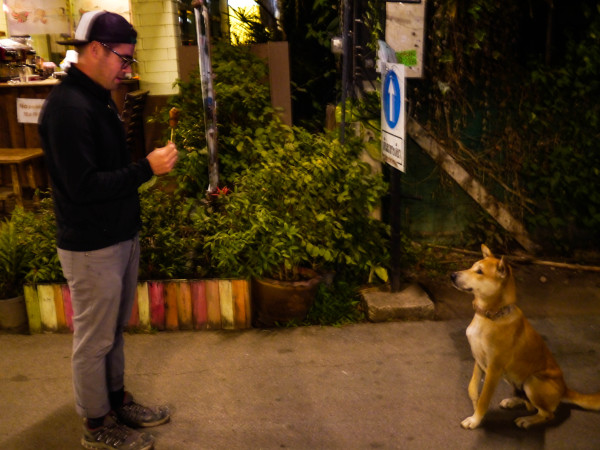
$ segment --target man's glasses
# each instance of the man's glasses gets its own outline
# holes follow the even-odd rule
[[[109,50],[120,58],[122,62],[122,66],[121,67],[122,69],[126,69],[132,65],[132,64],[137,63],[136,59],[130,56],[122,55],[116,51],[108,45],[102,42],[99,42],[100,44]]]

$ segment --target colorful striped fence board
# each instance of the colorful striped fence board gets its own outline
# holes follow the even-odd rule
[[[58,325],[56,309],[56,305],[54,299],[54,292],[53,285],[49,284],[44,285],[40,284],[37,287],[42,327],[42,331],[47,332],[54,332],[58,331]]]
[[[164,282],[165,304],[165,329],[169,331],[174,331],[179,329],[178,309],[177,298],[177,286],[176,282]]]
[[[206,285],[204,281],[190,281],[192,305],[192,316],[193,328],[196,330],[202,330],[207,328],[207,310],[206,289]]]
[[[62,290],[62,286],[57,284],[53,284],[52,287],[54,301],[56,314],[57,330],[62,331],[68,329],[67,325],[64,304],[63,294]]]
[[[24,285],[24,294],[28,319],[30,333],[41,333],[42,331],[41,316],[39,300],[36,286],[32,285]]]
[[[221,312],[218,280],[205,280],[206,301],[207,307],[207,329],[221,329]]]
[[[150,320],[151,326],[161,331],[165,329],[165,312],[164,289],[164,284],[161,282],[156,282],[152,281],[148,283],[149,302],[150,310]]]
[[[73,330],[73,311],[72,307],[70,291],[68,285],[61,285],[63,301],[65,316],[66,324],[68,328],[72,333]]]
[[[244,280],[231,280],[233,300],[235,306],[234,323],[234,328],[236,329],[251,328],[251,322],[250,284]]]
[[[219,298],[221,313],[221,327],[224,329],[233,329],[234,325],[234,310],[232,288],[231,282],[228,280],[218,280],[219,294]]]
[[[138,327],[143,330],[149,330],[151,321],[150,316],[150,307],[148,287],[148,282],[139,282],[137,288],[137,295],[138,317]]]
[[[210,279],[201,280],[140,281],[137,286],[135,303],[128,324],[129,328],[143,331],[152,329],[173,331],[182,330],[213,330],[220,329],[231,330],[251,328],[251,313],[250,282],[245,280]],[[25,286],[24,292],[28,316],[30,333],[73,331],[73,312],[69,287],[65,284],[40,284]]]
[[[179,330],[189,330],[193,329],[192,318],[192,307],[191,288],[189,283],[179,281],[177,284],[177,307],[179,326]]]

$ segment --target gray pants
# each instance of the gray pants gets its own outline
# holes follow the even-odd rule
[[[102,249],[86,252],[69,251],[57,249],[64,275],[70,288],[73,313],[73,350],[72,361],[73,381],[77,413],[83,417],[93,418],[102,417],[110,411],[109,392],[118,391],[124,387],[124,342],[122,333],[129,320],[135,296],[139,263],[139,237]]]

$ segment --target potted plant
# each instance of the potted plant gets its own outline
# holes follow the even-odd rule
[[[343,147],[333,135],[311,133],[301,128],[290,128],[273,119],[265,128],[245,130],[238,146],[240,151],[254,152],[257,162],[241,173],[232,193],[224,197],[217,211],[211,214],[216,226],[205,240],[215,267],[254,278],[252,295],[255,323],[264,325],[305,317],[313,297],[308,300],[302,299],[298,292],[301,285],[314,294],[322,274],[346,268],[351,268],[368,273],[386,263],[386,226],[368,215],[378,204],[387,187],[380,176],[373,174],[367,164],[359,162],[360,144],[351,140]],[[262,296],[264,292],[286,285],[286,289],[271,304],[274,309],[269,309]],[[294,304],[295,299],[305,301],[303,305]]]
[[[213,68],[219,101],[219,174],[221,183],[231,189],[229,194],[221,192],[207,200],[207,151],[201,117],[202,101],[199,81],[195,76],[187,83],[179,83],[181,93],[171,99],[163,115],[173,106],[181,111],[174,138],[180,150],[180,159],[175,170],[177,192],[184,197],[196,234],[191,255],[202,258],[193,265],[212,277],[253,278],[253,305],[255,322],[261,311],[261,301],[256,288],[268,277],[272,284],[291,283],[309,284],[314,292],[316,281],[307,283],[306,274],[356,271],[355,281],[366,272],[383,271],[387,256],[387,230],[384,224],[369,217],[369,212],[377,205],[387,189],[380,175],[373,174],[368,166],[358,161],[363,143],[349,139],[343,147],[333,134],[312,133],[305,129],[282,124],[270,101],[266,64],[241,46],[216,45],[213,54]],[[296,294],[286,293],[278,302],[282,310],[289,311],[297,308],[286,302]],[[277,321],[287,321],[278,314]],[[298,307],[304,313],[308,307]],[[241,64],[246,70],[238,71]]]
[[[26,245],[21,238],[15,223],[12,218],[0,223],[0,329],[21,332],[27,327],[27,315],[23,292],[24,279],[29,270],[30,253]]]

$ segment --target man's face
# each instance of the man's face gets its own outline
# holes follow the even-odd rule
[[[103,47],[100,43],[104,52],[104,59],[98,71],[98,81],[105,89],[112,90],[116,89],[121,81],[126,79],[126,74],[132,72],[131,65],[126,65],[121,57],[132,58],[134,52],[135,44],[105,44]],[[109,50],[106,46],[110,47],[113,51]]]

